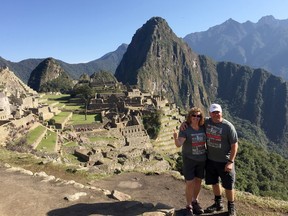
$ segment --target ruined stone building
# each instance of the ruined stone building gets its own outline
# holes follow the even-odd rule
[[[8,98],[3,92],[0,92],[0,120],[8,120],[12,118],[11,112],[10,105]]]

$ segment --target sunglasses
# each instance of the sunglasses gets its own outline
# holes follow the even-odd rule
[[[193,114],[192,117],[202,118],[201,117],[201,115],[197,115]]]

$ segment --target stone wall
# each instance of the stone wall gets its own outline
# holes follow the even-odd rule
[[[66,117],[64,121],[60,123],[60,122],[55,123],[56,130],[57,129],[64,129],[64,128],[68,121],[72,118],[73,114],[71,111],[70,114]]]
[[[44,107],[39,107],[36,112],[37,112],[38,116],[39,114],[39,119],[41,120],[45,120],[43,121],[53,118],[54,114],[55,113],[50,112],[49,106],[42,106]]]
[[[28,116],[24,117],[20,118],[22,119],[12,120],[11,122],[16,128],[23,127],[27,126],[28,124],[32,123],[36,120],[36,116],[35,118],[34,114],[29,114]]]

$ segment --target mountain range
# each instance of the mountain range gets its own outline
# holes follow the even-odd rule
[[[208,56],[217,61],[229,61],[243,65],[246,65],[255,68],[262,68],[277,76],[281,77],[288,80],[288,63],[285,58],[288,54],[288,19],[284,20],[275,19],[272,15],[263,17],[256,23],[249,21],[244,23],[240,23],[232,19],[230,19],[221,24],[211,27],[207,31],[197,32],[186,35],[183,39],[190,47],[196,53]],[[60,60],[57,60],[64,70],[73,78],[79,78],[81,74],[86,73],[90,75],[101,70],[109,71],[114,73],[124,54],[127,48],[128,44],[122,44],[114,51],[108,53],[98,59],[86,63],[72,64],[66,63]],[[24,82],[27,83],[31,73],[43,59],[28,59],[17,62],[11,62],[0,57],[0,67],[7,66]]]
[[[288,55],[288,19],[284,20],[280,20],[276,19],[272,16],[264,16],[256,24],[249,21],[244,23],[240,23],[232,19],[230,19],[219,25],[210,28],[206,31],[193,33],[189,34],[183,38],[195,52],[209,56],[217,61],[229,61],[240,64],[250,66],[254,68],[263,68],[268,71],[287,80],[288,80],[288,62],[286,58]]]
[[[218,102],[222,104],[227,117],[234,121],[241,137],[255,142],[267,148],[275,148],[284,155],[288,156],[287,144],[288,140],[288,86],[287,81],[264,70],[226,61],[217,62],[206,55],[199,55],[182,39],[177,37],[166,21],[160,17],[153,17],[137,30],[128,46],[123,44],[115,51],[107,54],[100,59],[84,64],[68,64],[55,59],[55,64],[59,64],[63,71],[73,78],[79,78],[83,73],[92,74],[98,70],[98,65],[102,71],[105,64],[108,71],[115,72],[115,77],[124,84],[136,85],[142,90],[167,97],[170,102],[174,102],[180,107],[186,110],[193,106],[197,106],[206,110],[211,102]],[[0,65],[7,65],[17,76],[28,77],[27,83],[30,77],[28,72],[29,68],[33,70],[41,63],[48,59],[34,59],[24,60],[18,63],[14,63],[0,58]],[[34,78],[52,68],[60,68],[56,67],[41,67],[35,71]],[[236,24],[232,19],[222,24],[223,29],[227,25]],[[267,20],[273,20],[269,17],[258,22],[270,24]],[[23,70],[17,71],[22,66]]]
[[[91,75],[96,72],[103,70],[110,71],[114,73],[125,52],[127,48],[127,44],[122,44],[114,51],[106,54],[100,58],[86,63],[72,64],[66,63],[60,60],[55,59],[62,68],[68,73],[71,78],[78,79],[81,75],[85,73]],[[29,59],[23,60],[19,62],[13,62],[4,59],[0,57],[0,67],[9,67],[9,69],[15,73],[15,75],[19,77],[24,83],[28,83],[28,81],[32,72],[40,63],[46,59]],[[48,60],[52,58],[47,58]]]

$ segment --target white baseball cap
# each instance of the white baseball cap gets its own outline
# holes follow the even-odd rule
[[[211,112],[218,111],[222,113],[222,109],[220,105],[215,103],[213,104],[211,104],[209,110]]]

